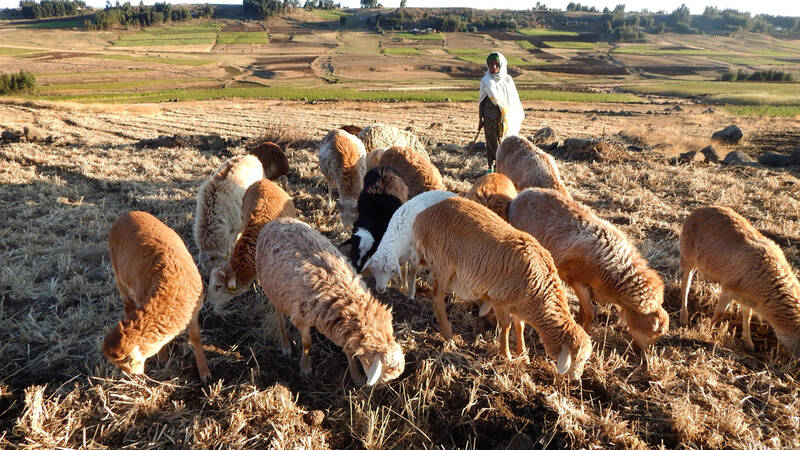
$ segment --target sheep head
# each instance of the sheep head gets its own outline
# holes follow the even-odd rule
[[[354,198],[343,198],[338,201],[338,207],[342,223],[345,229],[351,228],[355,222],[358,216],[357,207],[357,200]]]
[[[592,346],[590,338],[583,329],[576,324],[573,328],[574,331],[572,339],[562,342],[559,353],[556,358],[557,362],[557,370],[560,376],[566,374],[571,378],[577,380],[582,376],[585,364],[591,354]]]
[[[639,350],[643,350],[647,348],[668,331],[669,323],[669,317],[666,311],[662,307],[658,307],[654,312],[647,314],[642,314],[627,308],[621,308],[621,314],[627,323],[634,342]]]
[[[102,345],[102,351],[107,360],[128,374],[144,374],[145,357],[142,354],[138,345],[133,345],[127,337],[125,327],[121,320],[106,336]]]
[[[366,385],[371,386],[378,384],[384,384],[399,377],[404,372],[405,361],[402,349],[396,342],[393,342],[389,349],[383,352],[370,353],[359,356],[359,360],[362,364],[366,377]]]
[[[373,273],[375,280],[375,287],[378,293],[382,294],[386,292],[387,287],[392,275],[396,273],[398,277],[402,277],[399,262],[392,252],[386,253],[375,253],[364,265],[363,269],[370,267]]]
[[[213,269],[209,277],[208,290],[205,300],[214,305],[216,312],[231,299],[243,293],[249,286],[245,286],[241,287],[237,285],[235,274],[233,270],[228,264],[223,267],[218,267]]]
[[[227,255],[222,253],[210,251],[208,252],[200,252],[198,256],[198,263],[201,269],[206,273],[208,273],[214,269],[214,268],[219,267],[225,264],[227,260]]]

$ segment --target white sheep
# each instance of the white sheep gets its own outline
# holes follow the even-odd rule
[[[315,328],[342,348],[348,359],[350,374],[355,383],[360,384],[364,381],[355,361],[360,361],[366,374],[366,385],[374,385],[377,381],[386,382],[396,378],[403,372],[405,363],[402,349],[393,336],[391,309],[385,306],[372,295],[346,259],[326,237],[299,220],[288,218],[280,218],[264,226],[259,236],[256,251],[258,278],[264,292],[275,309],[281,332],[281,348],[287,356],[291,352],[283,316],[288,315],[291,323],[301,331],[303,350],[300,366],[302,374],[311,374],[309,351],[311,344],[310,328]]]
[[[504,139],[497,150],[497,171],[506,175],[514,184],[518,191],[528,188],[535,187],[555,189],[571,199],[571,195],[561,180],[558,168],[553,157],[537,147],[524,137],[513,135]]]
[[[199,250],[198,263],[205,272],[209,272],[214,268],[223,264],[230,254],[242,225],[241,219],[242,197],[249,186],[263,177],[263,168],[258,158],[252,154],[230,158],[201,186],[198,193],[193,230],[194,239]]]
[[[682,304],[680,316],[682,325],[688,325],[688,295],[693,276],[698,269],[704,277],[721,284],[721,290],[711,322],[715,324],[721,320],[728,304],[734,299],[741,305],[743,328],[742,337],[747,348],[752,351],[754,347],[750,331],[750,320],[754,311],[772,326],[780,342],[796,357],[800,357],[800,284],[779,246],[764,236],[743,217],[730,208],[719,206],[711,206],[696,209],[685,220],[680,237],[680,264],[682,272],[681,292]]]
[[[531,188],[521,191],[507,208],[508,220],[513,226],[530,234],[551,254],[562,279],[574,289],[580,301],[580,312],[583,328],[589,332],[594,315],[592,296],[597,302],[617,304],[628,325],[635,344],[643,350],[668,331],[669,318],[663,307],[663,282],[657,272],[650,268],[637,249],[619,229],[596,215],[588,208],[552,189]]]
[[[191,255],[181,239],[175,232],[150,214],[138,210],[121,215],[113,224],[108,237],[110,260],[124,308],[124,319],[116,324],[106,335],[102,345],[102,352],[108,360],[129,374],[144,374],[145,360],[158,352],[159,361],[166,359],[168,355],[166,344],[188,327],[188,333],[193,347],[199,375],[204,382],[210,375],[203,349],[198,321],[198,315],[202,302],[203,286],[201,277]]]
[[[413,299],[415,295],[416,276],[417,268],[408,263],[412,260],[412,227],[418,214],[429,207],[448,198],[456,195],[450,192],[438,190],[425,192],[416,196],[399,207],[392,216],[385,232],[375,252],[364,265],[364,269],[370,268],[375,278],[376,289],[380,294],[385,292],[389,281],[393,275],[397,274],[407,288],[407,297]],[[406,265],[405,276],[401,270],[402,265]]]
[[[381,124],[373,124],[363,128],[357,136],[364,144],[367,154],[376,149],[396,146],[403,147],[409,147],[419,152],[429,160],[429,157],[421,140],[415,135],[408,131],[402,130],[394,126]]]
[[[408,196],[411,198],[425,191],[438,190],[444,190],[445,188],[441,175],[437,168],[427,159],[421,156],[422,154],[409,147],[392,147],[383,152],[379,162],[381,166],[388,167],[397,172],[406,184],[408,188]]]
[[[366,173],[366,153],[363,143],[356,137],[340,129],[331,130],[323,139],[319,149],[319,164],[326,181],[328,189],[328,207],[333,208],[333,189],[337,189],[339,193],[338,207],[343,226],[350,229],[357,217],[357,199],[363,188],[363,179]]]
[[[413,247],[418,262],[430,269],[434,279],[433,294],[434,309],[444,338],[452,339],[452,330],[446,314],[445,297],[448,292],[454,292],[463,299],[484,301],[493,304],[503,331],[502,351],[507,358],[512,358],[507,341],[512,319],[517,325],[517,352],[524,352],[522,322],[531,324],[539,335],[548,355],[556,361],[559,374],[569,373],[572,378],[579,379],[592,348],[589,336],[572,318],[564,291],[554,263],[549,253],[528,234],[516,229],[484,206],[465,198],[453,197],[433,205],[418,215],[413,227]]]
[[[209,279],[206,301],[213,304],[217,310],[231,299],[240,295],[248,290],[256,278],[255,255],[256,242],[262,227],[267,223],[279,217],[296,217],[296,209],[290,196],[277,184],[267,179],[261,179],[249,187],[243,196],[242,211],[242,221],[244,225],[240,236],[237,240],[230,258],[226,263],[212,270]]]

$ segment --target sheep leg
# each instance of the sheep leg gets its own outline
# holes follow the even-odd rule
[[[731,302],[732,298],[732,294],[724,288],[720,293],[718,301],[715,307],[714,313],[711,319],[711,326],[716,325],[722,318],[726,311],[727,306]]]
[[[188,331],[189,337],[193,348],[199,375],[203,382],[207,382],[211,376],[207,363],[201,339],[200,327],[198,322],[199,308],[195,310],[195,311],[189,324]]]
[[[681,295],[682,303],[680,315],[680,319],[681,325],[685,326],[689,324],[688,309],[688,302],[689,292],[693,277],[697,269],[693,268],[688,270],[684,269],[681,271],[683,272],[681,284]]]
[[[511,316],[515,329],[516,346],[515,350],[515,354],[518,356],[527,354],[526,353],[525,343],[523,334],[525,325],[524,321],[517,316],[512,314]]]
[[[137,310],[137,304],[134,300],[130,290],[123,284],[117,278],[117,285],[119,293],[123,303],[124,314],[124,318],[128,320],[133,319],[135,311]]]
[[[410,299],[414,299],[415,295],[416,285],[416,280],[418,271],[416,265],[409,261],[407,262],[406,271],[407,297]]]
[[[326,182],[328,197],[328,209],[331,210],[333,209],[333,180],[326,178]]]
[[[591,329],[591,324],[594,318],[594,309],[592,304],[591,293],[588,287],[582,283],[575,283],[573,288],[580,301],[579,305],[579,316],[582,322],[582,326],[587,333],[589,333]]]
[[[306,376],[311,375],[311,371],[312,372],[310,359],[309,352],[312,342],[310,332],[310,326],[306,325],[302,325],[298,327],[300,329],[303,347],[303,353],[301,359],[300,365],[301,373]]]
[[[742,336],[745,346],[749,351],[754,351],[754,344],[752,340],[750,324],[753,312],[752,308],[743,305],[741,306],[742,322],[742,328],[743,326]]]
[[[363,385],[365,382],[365,378],[362,374],[356,360],[351,353],[346,354],[348,361],[349,371],[352,381],[357,385]]]
[[[509,346],[509,335],[511,327],[511,317],[507,309],[503,307],[499,307],[496,305],[493,306],[497,320],[501,327],[502,334],[501,339],[501,351],[507,360],[511,360],[512,357]]]
[[[281,344],[281,351],[283,356],[287,357],[291,356],[291,346],[286,327],[284,314],[276,309],[275,310],[275,316],[277,321],[279,325]]]
[[[439,281],[439,277],[434,277],[434,296],[433,303],[435,314],[440,327],[440,332],[446,341],[452,339],[452,332],[451,325],[447,317],[445,301],[446,293],[447,292]]]

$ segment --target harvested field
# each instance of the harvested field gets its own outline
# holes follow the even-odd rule
[[[743,149],[755,155],[766,145],[784,150],[800,133],[796,119],[739,118],[722,113],[701,114],[705,106],[682,102],[683,111],[650,115],[657,106],[527,102],[522,134],[528,136],[547,124],[561,137],[605,138],[671,149],[616,152],[594,163],[555,156],[564,182],[574,197],[626,232],[665,281],[665,305],[671,320],[668,334],[642,355],[631,349],[628,332],[615,309],[599,304],[591,336],[595,347],[581,382],[561,380],[530,327],[526,332],[530,360],[505,361],[498,353],[498,330],[478,316],[476,306],[454,296],[447,305],[456,340],[444,343],[433,315],[429,280],[421,283],[412,302],[392,288],[379,299],[393,307],[395,335],[406,353],[405,374],[382,390],[352,386],[342,350],[317,333],[311,351],[313,375],[300,376],[297,356],[282,357],[270,305],[258,288],[228,304],[225,314],[200,311],[204,343],[214,381],[201,385],[187,338],[176,338],[168,362],[148,361],[146,376],[128,377],[111,367],[97,350],[105,330],[123,315],[105,249],[109,224],[122,212],[133,209],[149,211],[177,231],[194,255],[197,251],[191,232],[197,188],[228,156],[241,154],[259,137],[285,144],[291,164],[289,189],[302,219],[339,244],[347,237],[335,211],[327,210],[325,188],[316,157],[318,142],[334,126],[379,122],[410,128],[422,138],[448,189],[464,194],[487,166],[483,154],[463,150],[473,137],[478,106],[471,103],[421,103],[218,101],[109,107],[27,103],[0,103],[0,129],[31,127],[50,139],[0,144],[0,205],[3,209],[0,248],[5,265],[0,274],[0,444],[5,447],[132,447],[371,448],[505,448],[512,440],[526,447],[797,447],[800,443],[797,419],[800,415],[799,361],[790,359],[767,324],[753,323],[754,353],[741,343],[738,308],[733,306],[719,327],[710,327],[717,287],[701,278],[692,289],[692,328],[679,326],[678,234],[681,222],[693,208],[710,203],[732,206],[780,245],[796,273],[800,272],[800,170],[666,164],[666,158],[683,150],[703,148],[721,124],[739,124],[747,139],[739,146],[716,146],[719,152]],[[196,137],[208,146],[142,147],[141,141],[177,134]]]

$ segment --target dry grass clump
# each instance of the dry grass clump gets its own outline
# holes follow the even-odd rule
[[[215,381],[203,387],[197,378],[190,346],[182,335],[171,344],[172,354],[167,363],[148,362],[147,377],[128,378],[103,360],[98,346],[106,328],[121,317],[120,301],[105,251],[108,228],[120,213],[133,209],[148,211],[176,230],[194,255],[198,251],[191,234],[196,189],[225,159],[218,153],[190,147],[138,149],[138,140],[163,134],[200,135],[218,134],[238,143],[269,130],[264,139],[287,142],[290,164],[289,189],[301,218],[339,244],[348,236],[335,213],[325,207],[325,188],[316,157],[319,138],[343,122],[361,124],[360,117],[404,127],[409,123],[447,122],[442,129],[421,129],[420,138],[450,144],[428,150],[449,188],[464,193],[486,169],[485,155],[460,151],[472,139],[474,126],[463,105],[315,105],[285,102],[238,104],[219,102],[172,106],[153,116],[76,110],[62,112],[31,105],[0,105],[0,123],[31,119],[71,137],[55,145],[23,143],[0,146],[0,223],[0,404],[0,446],[30,448],[81,447],[416,448],[497,448],[513,439],[538,447],[800,447],[800,362],[791,359],[766,324],[753,323],[754,353],[743,348],[738,337],[742,325],[733,306],[717,328],[709,323],[719,288],[701,278],[691,291],[692,328],[679,327],[678,236],[683,219],[697,206],[715,203],[733,207],[781,246],[793,268],[800,269],[799,171],[666,165],[660,154],[620,150],[601,161],[557,160],[561,176],[573,196],[627,233],[665,281],[665,308],[672,317],[670,331],[643,355],[632,350],[626,329],[614,307],[599,304],[592,338],[594,349],[581,383],[560,380],[531,327],[526,330],[530,360],[504,361],[497,348],[497,330],[477,314],[477,305],[454,297],[447,306],[456,339],[443,342],[432,310],[430,281],[422,281],[412,302],[394,288],[378,298],[392,306],[396,336],[406,354],[406,373],[385,388],[372,390],[351,385],[342,351],[321,336],[313,338],[314,375],[300,377],[297,359],[280,354],[271,307],[258,288],[230,303],[222,316],[201,310],[200,319],[206,352]],[[556,113],[560,135],[585,134],[586,112]],[[663,123],[674,135],[709,136],[715,124],[698,121],[700,127],[684,134],[678,124]],[[614,116],[620,130],[642,127],[637,117]],[[228,154],[244,154],[241,145],[226,148]],[[773,128],[793,126],[776,120]]]

